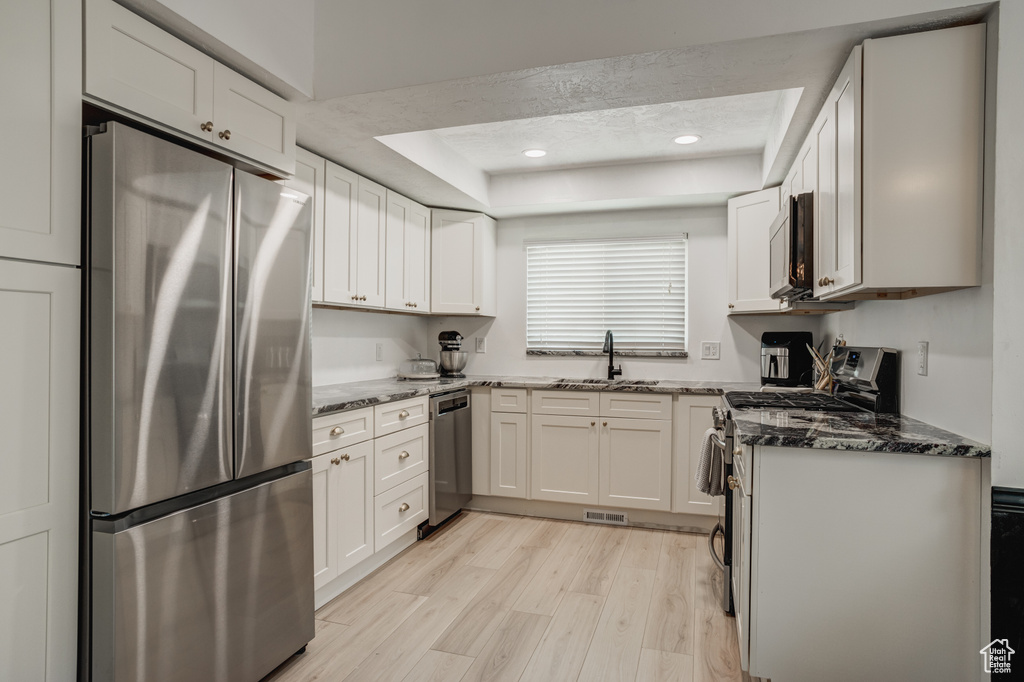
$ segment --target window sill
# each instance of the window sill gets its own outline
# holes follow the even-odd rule
[[[653,357],[676,358],[688,358],[688,352],[677,350],[615,350],[615,357]],[[526,349],[526,356],[588,356],[592,357],[607,356],[607,353],[599,350],[572,350],[550,349]]]

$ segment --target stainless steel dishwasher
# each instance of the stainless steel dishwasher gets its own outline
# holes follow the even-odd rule
[[[430,437],[429,460],[429,526],[436,527],[460,510],[472,498],[472,438],[470,392],[465,389],[432,396],[430,400],[429,433]]]

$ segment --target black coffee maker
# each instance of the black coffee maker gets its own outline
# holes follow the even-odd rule
[[[813,346],[813,335],[809,332],[764,332],[762,336],[761,359],[761,384],[790,387],[799,386],[811,386],[813,361],[808,346]]]

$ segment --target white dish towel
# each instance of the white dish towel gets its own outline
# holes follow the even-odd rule
[[[710,428],[705,431],[702,443],[700,458],[695,476],[698,490],[711,496],[724,496],[723,466],[722,451],[713,445],[712,438],[718,431],[714,428]]]

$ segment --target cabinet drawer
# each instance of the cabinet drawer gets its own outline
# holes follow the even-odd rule
[[[672,395],[664,394],[613,392],[601,392],[600,397],[600,416],[668,420],[672,420]]]
[[[374,412],[372,407],[338,413],[313,419],[313,456],[358,443],[373,437]]]
[[[375,520],[376,538],[375,547],[377,551],[390,544],[428,518],[428,473],[424,473],[395,487],[381,495],[375,497]]]
[[[527,412],[527,389],[503,388],[494,388],[491,392],[491,410],[495,412],[514,412],[523,413]]]
[[[428,395],[417,398],[389,403],[374,406],[374,413],[375,435],[378,437],[428,422]]]
[[[542,390],[534,390],[533,395],[532,414],[559,415],[597,416],[599,412],[600,392]]]
[[[428,459],[429,424],[422,425],[384,436],[374,441],[375,459],[375,494],[379,495],[399,484],[427,471]]]

